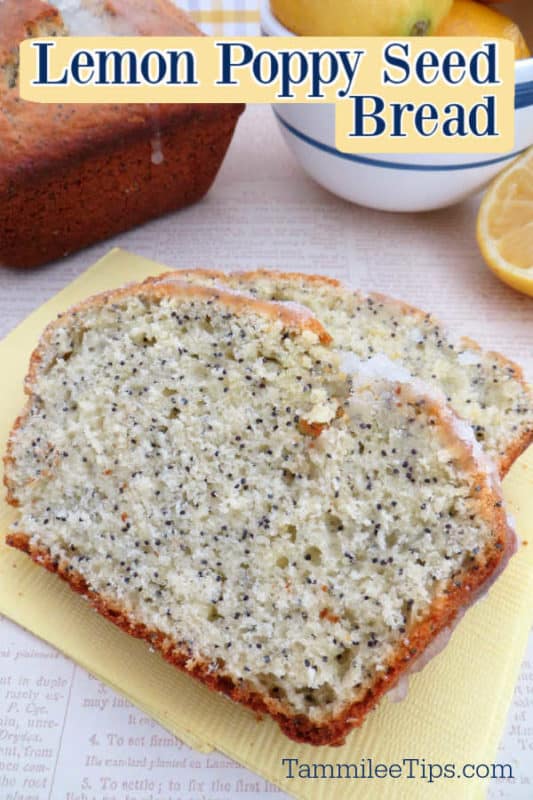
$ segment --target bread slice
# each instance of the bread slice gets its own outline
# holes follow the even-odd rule
[[[171,663],[234,700],[273,717],[290,738],[313,744],[338,744],[502,569],[513,546],[496,478],[490,473],[468,426],[460,422],[438,396],[426,394],[398,370],[395,381],[384,379],[379,359],[365,365],[349,354],[341,361],[323,327],[306,310],[175,281],[136,285],[90,299],[50,324],[32,357],[26,387],[29,402],[11,432],[5,466],[8,500],[21,511],[7,541],[64,579],[102,614],[129,633],[147,640]]]
[[[458,415],[472,425],[477,440],[498,466],[500,476],[504,477],[514,462],[533,440],[533,394],[525,382],[520,367],[499,353],[484,351],[470,338],[454,338],[434,316],[382,294],[365,294],[355,291],[329,277],[262,270],[245,273],[236,272],[229,274],[207,270],[194,270],[163,274],[161,278],[166,281],[172,273],[183,279],[208,283],[218,283],[263,299],[282,301],[295,301],[306,306],[321,320],[333,337],[338,348],[352,352],[364,361],[382,353],[391,361],[401,364],[414,376],[445,393],[447,401]]]

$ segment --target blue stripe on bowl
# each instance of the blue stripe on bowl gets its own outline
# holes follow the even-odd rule
[[[462,164],[431,165],[389,161],[342,152],[311,137],[294,127],[284,120],[274,108],[275,114],[280,124],[293,135],[312,147],[344,160],[376,167],[406,171],[437,172],[455,171],[485,167],[511,160],[524,151],[513,152],[507,155],[484,161],[470,162]]]
[[[528,81],[528,82],[517,84],[515,92],[515,108],[520,109],[533,106],[533,81]]]

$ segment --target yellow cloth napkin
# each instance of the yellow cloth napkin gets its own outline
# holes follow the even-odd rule
[[[288,778],[282,758],[297,758],[301,764],[359,764],[364,758],[389,764],[408,758],[425,759],[426,763],[491,763],[494,759],[533,618],[533,543],[523,546],[485,599],[470,610],[454,634],[450,645],[420,674],[412,679],[408,699],[396,705],[385,699],[360,730],[352,732],[343,748],[314,748],[289,742],[269,719],[259,723],[250,712],[213,693],[171,667],[141,641],[134,640],[97,615],[58,578],[32,563],[27,556],[3,545],[3,536],[17,512],[0,500],[0,612],[52,644],[123,695],[189,745],[205,752],[216,748],[297,797],[318,800],[325,798],[368,800],[471,799],[484,797],[487,781],[440,779],[430,785],[423,779],[327,779]],[[12,423],[23,405],[23,380],[31,350],[45,324],[59,312],[90,294],[161,272],[165,269],[151,261],[115,250],[34,313],[0,344],[0,452],[3,448]],[[533,522],[533,452],[519,459],[505,482],[505,496],[523,539],[529,538]]]

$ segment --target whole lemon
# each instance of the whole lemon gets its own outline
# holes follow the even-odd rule
[[[333,36],[340,35],[351,36],[394,36],[427,35],[432,34],[451,8],[453,0],[329,0],[271,0],[271,7],[274,14],[283,25],[295,33],[301,35]]]

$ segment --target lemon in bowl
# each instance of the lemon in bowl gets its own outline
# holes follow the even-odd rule
[[[334,104],[294,103],[280,103],[273,106],[284,139],[295,158],[309,175],[331,192],[347,200],[361,205],[386,211],[409,212],[426,211],[453,205],[482,189],[524,150],[533,145],[533,58],[521,57],[515,64],[515,143],[510,153],[492,153],[404,154],[394,153],[370,154],[344,153],[336,147],[335,124],[335,108]],[[530,0],[515,0],[505,6],[506,13],[519,27],[526,41],[533,42],[533,22]],[[292,37],[297,33],[282,24],[275,14],[271,0],[262,0],[261,27],[265,36]],[[321,3],[322,14],[325,18],[337,3]],[[293,5],[294,0],[282,0],[283,4]],[[492,10],[488,5],[480,8]]]
[[[476,0],[454,0],[451,10],[442,21],[435,31],[436,36],[484,36],[492,38],[503,38],[512,42],[515,49],[515,56],[517,60],[530,58],[531,53],[519,25],[514,20],[495,9],[481,3]]]
[[[452,0],[374,0],[337,0],[333,2],[324,2],[324,0],[271,0],[271,8],[276,18],[287,28],[300,35],[333,36],[338,35],[381,36],[431,35],[451,9]]]

